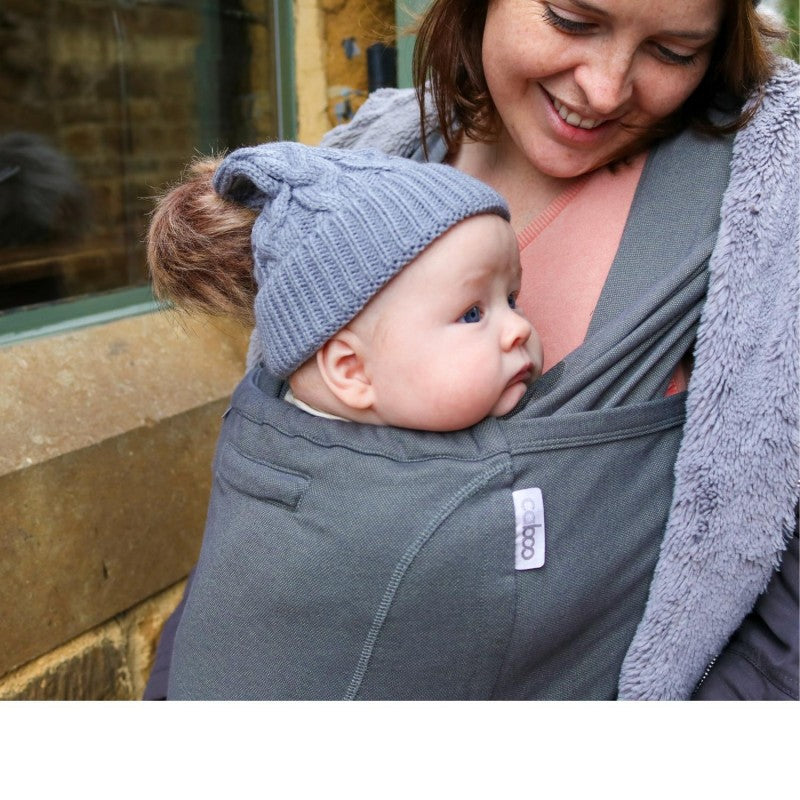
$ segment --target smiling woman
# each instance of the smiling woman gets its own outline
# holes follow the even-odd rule
[[[695,90],[705,74],[721,18],[721,0],[641,4],[633,0],[602,5],[562,0],[557,4],[524,0],[497,0],[489,5],[483,39],[483,65],[486,82],[502,127],[498,132],[495,157],[527,162],[529,168],[551,177],[568,178],[582,175],[640,147],[653,125],[675,112]]]
[[[735,130],[748,120],[752,111],[738,112],[721,123],[712,119],[718,108],[729,111],[738,107],[771,73],[770,41],[784,36],[767,18],[758,14],[753,0],[725,3],[722,19],[718,20],[721,2],[655,3],[562,0],[551,3],[529,0],[435,0],[419,27],[414,60],[415,84],[421,86],[429,79],[439,129],[451,150],[454,145],[453,130],[462,130],[469,138],[489,139],[497,127],[496,99],[486,83],[483,59],[502,58],[517,39],[518,30],[532,28],[531,35],[547,35],[538,23],[545,23],[563,34],[559,47],[567,46],[567,36],[600,36],[608,40],[614,20],[618,30],[637,18],[640,12],[657,23],[655,33],[668,32],[689,33],[690,37],[655,39],[641,43],[668,63],[709,56],[713,67],[705,73],[686,102],[665,119],[659,118],[650,133],[654,136],[666,136],[689,124],[700,129]],[[487,53],[484,26],[489,8],[496,21],[503,16],[511,26],[504,28],[494,26],[501,39],[492,39],[493,53]],[[709,53],[693,55],[701,50],[707,33],[719,32]],[[694,31],[685,17],[672,13],[681,7],[702,26]],[[540,39],[534,38],[520,44],[529,53]],[[667,15],[662,22],[654,12],[666,5]],[[633,6],[636,13],[632,19],[623,9]]]

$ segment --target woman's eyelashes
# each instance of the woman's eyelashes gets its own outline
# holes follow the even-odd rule
[[[697,53],[685,54],[680,54],[662,45],[655,43],[655,49],[661,59],[671,64],[688,66],[694,63],[697,57]]]
[[[549,24],[559,30],[569,33],[584,33],[588,31],[592,28],[592,23],[579,21],[568,18],[556,13],[551,6],[545,5],[542,15],[543,19]]]
[[[519,292],[518,291],[511,292],[508,296],[508,304],[511,309],[517,309],[517,300]]]
[[[562,32],[572,34],[585,34],[591,32],[595,27],[594,23],[577,20],[563,16],[555,11],[551,6],[545,4],[542,18],[553,27]],[[662,61],[672,65],[685,66],[691,65],[696,61],[697,53],[685,54],[678,53],[664,45],[654,42],[653,46],[656,56]]]

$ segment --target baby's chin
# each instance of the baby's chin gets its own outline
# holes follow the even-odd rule
[[[432,432],[449,433],[470,428],[489,417],[501,417],[513,411],[526,393],[528,386],[524,381],[518,381],[505,388],[493,406],[488,411],[485,405],[477,405],[473,403],[437,404],[427,405],[425,409],[417,409],[413,414],[407,409],[403,409],[403,413],[391,413],[385,410],[374,414],[374,418],[365,421],[370,423]]]
[[[513,411],[522,399],[528,388],[528,384],[521,381],[509,386],[504,390],[497,402],[491,410],[488,416],[497,417],[501,417]]]

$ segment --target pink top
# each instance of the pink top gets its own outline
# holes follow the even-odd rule
[[[647,155],[643,154],[614,170],[601,169],[583,178],[565,190],[518,234],[522,269],[520,305],[539,331],[544,349],[544,371],[550,369],[583,342],[602,289],[619,246],[634,195]],[[682,390],[686,385],[685,375],[679,366],[667,394]],[[569,297],[569,306],[563,301]]]

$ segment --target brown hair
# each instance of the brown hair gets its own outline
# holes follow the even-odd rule
[[[253,262],[251,248],[251,234],[256,212],[219,196],[214,189],[212,179],[221,159],[197,159],[188,167],[185,179],[158,199],[147,233],[147,256],[154,292],[159,299],[172,302],[180,309],[232,316],[245,324],[253,326],[253,303],[257,287],[253,275]]]
[[[436,110],[436,121],[449,150],[457,146],[460,128],[468,136],[479,141],[490,141],[496,134],[498,121],[496,109],[489,93],[482,67],[482,40],[488,6],[494,0],[435,0],[418,25],[413,62],[414,81],[420,107],[421,130],[424,144],[430,122],[426,116],[425,83],[429,80],[431,94]],[[714,46],[709,67],[701,83],[681,108],[648,133],[645,143],[674,134],[687,126],[716,136],[735,131],[745,125],[757,108],[757,102],[742,108],[745,100],[760,89],[773,72],[775,60],[769,41],[783,38],[785,34],[757,13],[753,0],[724,0],[725,8],[721,29]],[[734,112],[725,123],[713,122],[714,111]]]

